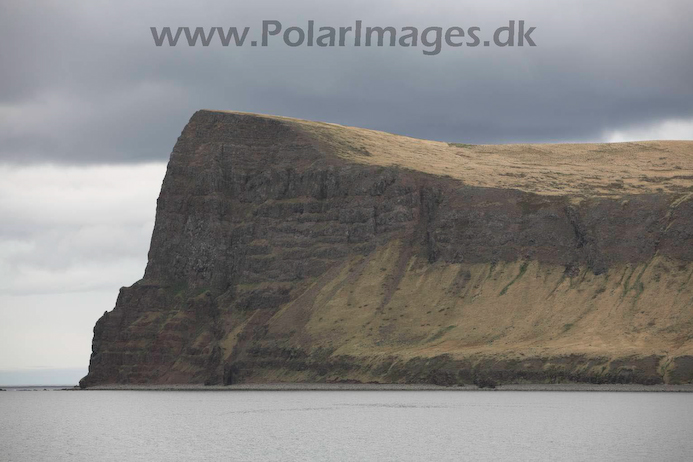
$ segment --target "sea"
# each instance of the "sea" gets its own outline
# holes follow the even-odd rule
[[[0,461],[433,461],[693,461],[693,393],[459,391],[104,391],[69,391],[39,388],[32,391],[13,390],[0,392]]]

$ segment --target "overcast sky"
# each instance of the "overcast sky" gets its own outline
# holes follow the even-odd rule
[[[143,274],[157,195],[171,148],[193,111],[202,108],[248,111],[335,122],[437,140],[476,143],[693,139],[693,2],[688,0],[448,1],[257,1],[1,0],[0,15],[0,371],[33,371],[57,368],[86,369],[93,324],[103,311],[112,309],[119,287],[133,283]],[[537,47],[446,47],[436,56],[425,56],[420,48],[386,47],[288,48],[278,36],[268,47],[222,47],[217,41],[208,47],[155,47],[149,27],[250,27],[250,38],[259,40],[262,19],[305,28],[309,19],[319,26],[352,26],[358,18],[367,26],[480,27],[483,40],[513,19],[537,28],[531,35]],[[25,380],[25,376],[2,374],[0,381]]]

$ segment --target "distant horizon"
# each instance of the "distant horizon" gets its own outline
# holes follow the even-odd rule
[[[74,386],[78,385],[79,380],[86,375],[88,371],[88,367],[82,367],[80,368],[74,368],[16,369],[12,369],[0,370],[0,388],[13,387]]]

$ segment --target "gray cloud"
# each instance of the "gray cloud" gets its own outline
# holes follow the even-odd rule
[[[83,166],[48,165],[0,166],[0,317],[0,384],[19,383],[28,377],[16,371],[39,367],[46,368],[85,367],[88,362],[93,325],[103,312],[112,309],[119,287],[131,284],[142,276],[146,262],[148,245],[153,227],[156,199],[165,170],[165,162],[131,165]],[[42,383],[57,383],[65,378],[58,370],[54,381],[42,379]]]
[[[0,7],[0,160],[7,162],[33,162],[90,163],[164,160],[189,116],[200,107],[278,114],[368,127],[425,138],[476,143],[512,142],[587,141],[603,140],[606,133],[693,117],[693,32],[687,23],[693,12],[692,4],[685,0],[596,2],[502,1],[487,4],[448,2],[424,7],[413,1],[335,4],[306,0],[291,3],[270,1],[242,4],[234,2],[174,2],[160,0],[143,4],[131,0],[96,2],[38,2],[9,0]],[[277,18],[286,26],[305,26],[308,19],[331,26],[350,25],[357,18],[372,26],[482,26],[482,33],[517,18],[536,26],[536,48],[445,48],[438,56],[423,56],[421,49],[387,48],[288,48],[277,43],[267,48],[154,47],[149,26],[248,26],[257,34],[261,20]]]
[[[14,167],[0,166],[0,216],[4,217],[0,231],[0,295],[28,295],[40,293],[61,293],[110,289],[115,293],[120,286],[130,284],[143,274],[149,241],[154,222],[154,212],[157,196],[165,170],[164,163],[134,165],[65,167],[61,166],[32,166]]]

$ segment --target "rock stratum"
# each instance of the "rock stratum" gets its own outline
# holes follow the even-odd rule
[[[157,206],[157,214],[145,276],[131,287],[121,288],[115,307],[96,323],[88,375],[80,382],[83,387],[108,384],[216,384],[288,382],[349,382],[457,384],[582,382],[593,383],[691,383],[693,375],[693,142],[482,146],[426,141],[369,130],[272,116],[199,110],[191,119],[173,149]]]

